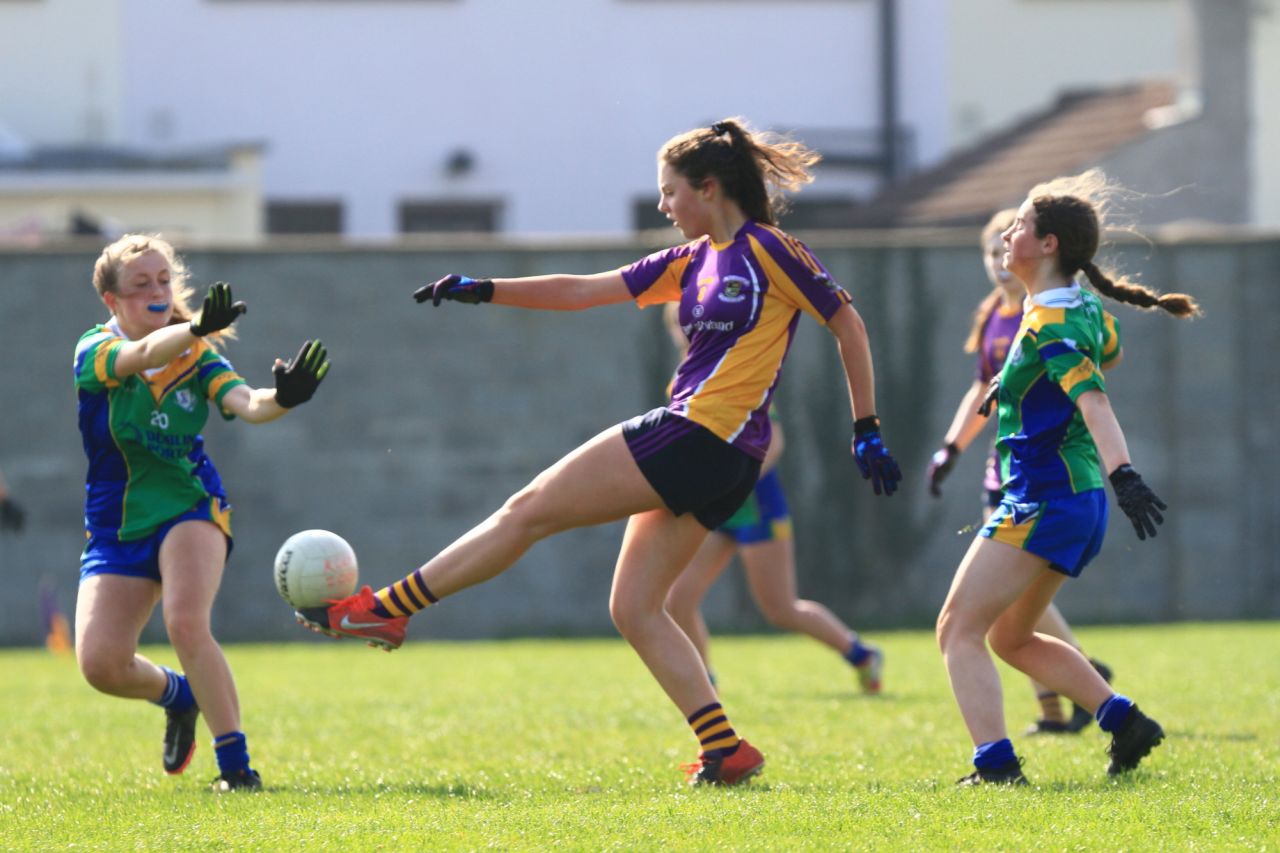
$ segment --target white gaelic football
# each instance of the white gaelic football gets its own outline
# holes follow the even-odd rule
[[[295,608],[308,608],[322,606],[331,600],[345,598],[353,593],[357,584],[358,572],[356,557],[352,548],[343,538],[329,531],[314,529],[296,533],[287,539],[276,555],[274,566],[274,577],[276,588],[283,599]]]

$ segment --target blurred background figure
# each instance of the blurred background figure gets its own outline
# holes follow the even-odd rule
[[[2,471],[0,471],[0,532],[18,533],[22,531],[25,521],[25,512],[21,505],[12,497]]]

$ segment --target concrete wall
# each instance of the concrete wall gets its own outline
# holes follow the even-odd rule
[[[250,307],[227,354],[251,383],[268,384],[271,358],[291,355],[306,336],[320,336],[333,352],[334,371],[313,402],[272,425],[212,422],[205,436],[236,505],[236,543],[216,610],[216,631],[226,639],[302,639],[272,586],[270,567],[278,545],[296,529],[323,526],[348,537],[359,556],[363,580],[376,586],[400,577],[481,519],[541,469],[599,430],[658,403],[673,359],[657,313],[623,305],[576,314],[537,313],[490,307],[417,307],[409,295],[418,284],[452,269],[490,276],[607,269],[641,256],[652,246],[629,243],[530,248],[483,244],[372,250],[191,251],[187,256],[198,282],[229,280]],[[1280,464],[1274,451],[1280,414],[1280,368],[1268,354],[1280,338],[1280,239],[1198,239],[1123,247],[1119,260],[1158,287],[1195,292],[1207,315],[1193,324],[1119,307],[1127,359],[1108,381],[1137,466],[1172,509],[1158,539],[1140,544],[1123,518],[1116,520],[1102,555],[1059,599],[1066,613],[1077,622],[1280,616]],[[819,598],[858,628],[930,624],[971,534],[958,532],[977,521],[981,448],[964,455],[939,501],[922,487],[923,470],[972,374],[972,361],[959,351],[973,306],[985,289],[974,239],[968,232],[891,238],[830,236],[810,241],[838,279],[849,286],[872,332],[885,437],[907,473],[903,491],[892,499],[874,498],[848,456],[848,413],[835,350],[824,331],[804,319],[779,397],[789,448],[781,466],[796,519],[801,594]],[[40,639],[37,587],[43,578],[71,608],[77,581],[83,470],[69,368],[75,338],[104,314],[87,281],[97,246],[78,252],[0,253],[0,466],[30,515],[23,536],[0,536],[0,643],[31,643]],[[413,626],[417,638],[609,632],[608,592],[621,524],[561,534],[536,546],[502,578],[449,599]],[[735,571],[713,592],[707,614],[714,629],[762,627]],[[147,637],[163,638],[154,621]]]

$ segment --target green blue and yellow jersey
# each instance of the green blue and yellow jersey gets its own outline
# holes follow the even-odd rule
[[[1101,368],[1121,351],[1118,324],[1093,293],[1075,284],[1043,292],[1026,301],[1022,322],[1000,374],[997,451],[999,455],[1001,483],[1006,496],[1014,501],[1032,502],[1077,494],[1103,486],[1097,450],[1075,401],[1089,390],[1106,391]]]
[[[221,401],[231,389],[244,383],[231,364],[202,339],[162,368],[123,377],[116,376],[114,361],[127,339],[115,324],[97,325],[83,334],[76,347],[73,365],[79,404],[79,425],[87,460],[85,523],[89,534],[110,536],[121,541],[141,539],[210,496],[225,497],[220,478],[204,449],[200,431],[206,423],[210,401],[228,421],[232,416],[221,410]]]

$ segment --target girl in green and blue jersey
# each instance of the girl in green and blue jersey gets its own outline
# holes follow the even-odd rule
[[[128,235],[107,246],[94,267],[94,286],[113,316],[83,333],[76,347],[73,368],[78,395],[80,428],[88,464],[85,509],[86,537],[76,611],[76,655],[83,674],[92,687],[113,696],[150,700],[166,709],[163,766],[170,775],[184,772],[194,752],[196,719],[202,711],[213,738],[219,771],[216,790],[260,789],[260,777],[250,767],[234,681],[226,660],[210,630],[211,609],[231,547],[231,506],[200,435],[211,405],[225,418],[263,424],[310,398],[329,367],[323,345],[309,340],[292,362],[276,361],[274,389],[252,389],[213,345],[246,308],[232,300],[229,284],[214,284],[194,317],[187,306],[186,267],[168,242],[155,237]],[[155,664],[137,653],[138,639],[156,604],[162,601],[167,632],[186,674]]]
[[[1162,728],[1109,686],[1077,648],[1034,630],[1063,581],[1079,574],[1101,546],[1108,516],[1100,466],[1108,473],[1119,504],[1142,540],[1155,534],[1164,506],[1132,468],[1124,436],[1107,399],[1101,368],[1109,338],[1104,311],[1098,298],[1073,280],[1080,271],[1102,295],[1142,307],[1158,307],[1182,318],[1199,311],[1193,299],[1181,294],[1159,295],[1139,285],[1110,279],[1093,262],[1102,229],[1090,197],[1106,181],[1098,171],[1036,187],[1004,234],[1005,265],[1027,288],[1027,301],[1016,339],[983,407],[999,405],[998,448],[1003,497],[962,561],[938,619],[937,634],[954,693],[975,746],[973,773],[960,780],[961,784],[1027,783],[1005,728],[1000,681],[986,644],[1013,667],[1093,712],[1101,728],[1111,734],[1109,775],[1131,770],[1165,737]]]

